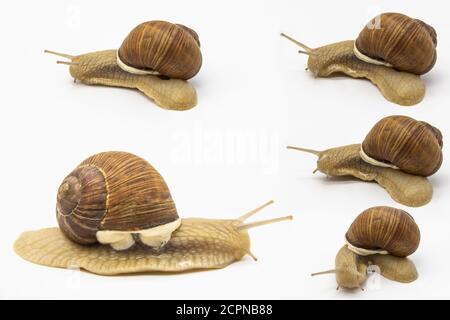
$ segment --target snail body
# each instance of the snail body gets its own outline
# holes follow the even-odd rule
[[[357,58],[354,53],[354,40],[349,40],[331,44],[316,48],[308,48],[301,52],[308,55],[307,69],[316,77],[321,77],[326,78],[338,74],[344,74],[352,78],[364,78],[376,85],[384,97],[389,101],[402,106],[409,106],[417,104],[421,102],[425,95],[425,85],[422,79],[417,75],[405,72],[401,72],[385,66],[372,64],[368,63]]]
[[[124,152],[103,152],[89,157],[74,169],[63,181],[58,190],[56,214],[59,227],[25,232],[16,241],[14,247],[17,254],[26,260],[34,263],[53,267],[68,268],[81,268],[96,274],[109,275],[143,272],[179,272],[200,269],[222,268],[233,262],[241,259],[247,254],[254,257],[250,250],[250,241],[248,230],[255,227],[281,221],[292,219],[292,215],[245,224],[246,220],[273,202],[271,201],[235,219],[225,219],[179,218],[176,208],[166,184],[160,174],[145,160],[135,155]]]
[[[354,221],[349,228],[345,236],[346,244],[339,251],[335,260],[335,269],[311,274],[318,275],[334,273],[339,287],[351,289],[356,288],[361,288],[367,277],[370,270],[380,272],[382,276],[394,281],[405,283],[412,282],[419,277],[414,263],[407,257],[416,251],[420,242],[420,231],[412,216],[402,210],[385,206],[370,208],[362,212]]]
[[[367,135],[362,144],[356,144],[334,148],[322,151],[293,147],[288,148],[315,154],[318,158],[316,171],[320,171],[329,176],[353,176],[364,181],[376,181],[387,190],[393,199],[400,203],[410,206],[421,206],[429,202],[432,196],[432,187],[426,177],[437,172],[443,161],[442,149],[443,145],[443,138],[441,132],[436,128],[425,122],[404,116],[388,116],[377,122]]]
[[[70,66],[69,71],[73,78],[82,83],[89,85],[101,85],[134,89],[139,90],[152,100],[159,106],[165,109],[176,110],[187,110],[193,108],[197,103],[197,94],[195,89],[189,82],[177,79],[168,79],[155,75],[139,75],[130,73],[123,70],[117,65],[116,58],[117,50],[107,50],[105,51],[94,52],[75,56],[65,56],[70,57],[71,61],[67,62]],[[62,55],[59,52],[54,54]]]
[[[443,146],[443,140],[441,132],[436,128],[425,122],[416,120],[412,118],[404,116],[390,116],[379,120],[367,135],[362,144],[361,151],[361,156],[363,160],[375,165],[392,167],[412,174],[424,176],[429,176],[437,172],[441,165],[443,160],[442,148]]]
[[[371,272],[379,272],[379,274],[389,280],[401,283],[410,283],[418,279],[418,273],[415,264],[408,258],[397,257],[389,254],[385,255],[376,254],[367,256],[361,256],[350,250],[345,244],[338,252],[335,258],[335,269],[322,272],[313,273],[312,276],[328,274],[334,274],[339,288],[352,289],[363,288],[364,284],[367,280]]]
[[[174,231],[170,240],[163,248],[156,250],[140,245],[124,251],[117,251],[108,246],[98,244],[89,246],[79,245],[68,238],[57,228],[49,228],[23,233],[15,243],[15,250],[24,259],[37,264],[60,268],[71,268],[75,266],[93,273],[103,275],[111,275],[150,272],[165,272],[170,273],[204,269],[220,269],[249,255],[256,260],[250,249],[250,240],[248,229],[261,225],[288,219],[292,217],[285,217],[254,223],[245,224],[243,220],[235,219],[226,220],[193,218],[182,219],[180,227]]]
[[[376,18],[380,22],[380,26],[367,25],[361,32],[356,40],[343,41],[316,48],[312,48],[283,33],[281,35],[301,47],[300,53],[308,55],[308,68],[315,77],[329,77],[336,74],[344,74],[353,78],[366,78],[376,85],[387,100],[400,105],[407,106],[417,104],[423,100],[425,93],[425,85],[420,75],[430,71],[436,61],[436,47],[437,43],[435,30],[424,22],[396,13],[385,13]]]
[[[367,271],[368,265],[366,259],[359,256],[353,252],[349,250],[345,246],[337,253],[335,260],[335,273],[336,279],[338,286],[351,289],[354,288],[360,288],[367,279]]]
[[[187,110],[193,108],[197,103],[197,96],[195,88],[186,81],[175,79],[168,79],[155,75],[139,75],[127,72],[121,69],[116,63],[117,50],[108,50],[104,51],[94,52],[76,56],[71,56],[59,53],[50,52],[59,55],[63,55],[71,60],[68,64],[70,65],[69,71],[73,78],[82,83],[89,85],[100,85],[129,88],[139,90],[152,100],[159,106],[166,109],[175,110]],[[61,61],[59,63],[67,63]]]
[[[101,85],[136,89],[142,92],[159,106],[166,109],[177,110],[185,110],[193,108],[197,103],[197,96],[195,88],[186,81],[196,75],[200,69],[202,61],[198,36],[193,30],[184,26],[162,21],[150,21],[139,25],[128,36],[118,50],[107,50],[93,52],[76,56],[47,50],[44,51],[70,60],[56,63],[70,65],[70,75],[76,80],[88,85]]]
[[[392,168],[376,166],[363,161],[360,155],[361,144],[353,144],[320,151],[295,147],[287,147],[293,149],[314,154],[318,157],[316,170],[313,172],[319,171],[327,176],[332,177],[352,176],[363,181],[374,181],[384,188],[396,202],[412,207],[417,207],[425,205],[431,201],[433,193],[433,187],[426,177],[409,174]]]
[[[377,266],[382,276],[392,281],[395,281],[401,283],[409,283],[413,282],[418,279],[419,275],[416,267],[414,263],[410,258],[404,257],[405,258],[394,256],[389,254],[383,255],[376,254],[366,257],[369,266]]]

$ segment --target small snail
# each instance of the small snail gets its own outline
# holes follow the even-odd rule
[[[429,176],[435,173],[441,166],[443,159],[442,151],[443,143],[443,138],[440,130],[423,121],[418,121],[412,118],[404,116],[389,116],[378,121],[368,134],[362,144],[360,153],[363,160],[371,164],[395,168],[414,175]]]
[[[70,65],[70,72],[74,79],[89,85],[102,85],[137,89],[152,99],[161,107],[176,110],[185,110],[194,107],[197,103],[197,97],[195,89],[186,81],[196,75],[200,70],[202,63],[199,38],[195,31],[185,26],[164,21],[149,21],[141,24],[134,28],[126,38],[118,50],[108,50],[89,53],[77,56],[70,55],[47,50],[45,52],[53,54],[69,59],[71,61],[58,61],[58,63]]]
[[[351,289],[362,288],[368,277],[371,272],[379,272],[384,277],[390,280],[402,283],[410,283],[418,279],[418,273],[414,263],[408,258],[402,258],[391,255],[381,255],[377,254],[368,256],[360,256],[351,250],[345,245],[338,252],[335,259],[335,269],[310,274],[313,276],[329,274],[335,274],[336,280],[338,284],[337,289],[341,288]]]
[[[291,220],[292,216],[283,217],[245,224],[246,220],[273,202],[271,201],[251,211],[236,219],[223,219],[179,218],[168,188],[162,177],[148,162],[137,156],[124,152],[104,152],[89,157],[65,178],[58,190],[57,205],[57,218],[59,227],[25,232],[16,241],[14,247],[17,254],[30,262],[48,266],[64,268],[81,268],[96,274],[108,275],[145,272],[179,272],[192,270],[221,268],[241,259],[247,254],[256,259],[250,250],[249,228],[285,220]]]
[[[335,269],[311,274],[312,276],[326,274],[335,273],[338,287],[349,288],[361,288],[367,278],[370,266],[376,266],[382,276],[394,281],[405,283],[414,281],[419,277],[415,265],[407,257],[417,250],[420,240],[420,231],[413,218],[406,211],[384,206],[370,208],[361,213],[353,222],[346,234],[346,245],[339,250],[335,262]]]
[[[422,101],[425,94],[425,85],[420,75],[429,71],[434,65],[436,61],[436,47],[437,43],[435,30],[430,26],[419,20],[410,18],[398,13],[385,13],[378,16],[375,20],[379,21],[379,25],[373,26],[368,24],[361,32],[357,39],[339,42],[313,49],[283,33],[281,35],[303,48],[298,52],[309,56],[307,70],[311,71],[315,77],[328,77],[335,74],[344,74],[353,78],[366,78],[376,85],[387,100],[400,105],[408,106],[416,104]]]
[[[426,176],[437,171],[442,163],[442,136],[439,130],[426,123],[402,116],[391,116],[380,120],[370,132],[362,144],[354,144],[330,149],[322,151],[288,146],[288,148],[318,155],[317,168],[314,172],[320,171],[328,176],[352,176],[365,181],[375,181],[387,190],[394,200],[407,206],[416,207],[426,205],[432,198],[433,188]]]

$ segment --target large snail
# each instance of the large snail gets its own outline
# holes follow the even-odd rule
[[[125,152],[107,152],[94,155],[86,159],[71,172],[64,180],[58,190],[57,199],[57,219],[62,232],[70,239],[80,244],[93,244],[98,242],[111,245],[115,250],[125,250],[133,246],[136,240],[148,246],[159,248],[169,241],[171,235],[179,226],[181,222],[167,185],[161,176],[148,162],[141,158]]]
[[[376,181],[387,190],[394,200],[405,205],[415,207],[427,204],[432,198],[432,187],[426,176],[433,174],[438,170],[442,162],[442,135],[438,129],[425,122],[416,120],[405,116],[389,116],[379,121],[368,134],[363,143],[339,147],[321,151],[289,146],[288,149],[293,149],[318,155],[317,169],[328,176],[353,176],[364,181]]]
[[[58,61],[58,63],[70,65],[70,72],[74,79],[89,85],[101,85],[131,88],[136,88],[155,101],[157,105],[167,109],[184,110],[194,107],[198,101],[195,89],[186,81],[196,75],[200,70],[202,63],[199,38],[195,31],[185,26],[164,21],[149,21],[139,25],[130,32],[118,50],[109,50],[94,52],[76,56],[46,50],[46,52],[69,58],[70,62]]]
[[[417,279],[418,275],[415,265],[407,256],[413,254],[419,246],[420,238],[420,231],[413,218],[405,211],[390,207],[383,206],[370,208],[362,212],[353,222],[347,232],[345,238],[347,244],[339,250],[335,262],[335,269],[316,273],[312,275],[335,273],[338,287],[349,288],[361,288],[367,278],[369,269],[375,270],[373,266],[377,267],[380,274],[391,280],[404,283],[412,282]]]
[[[424,22],[399,13],[383,13],[376,17],[363,28],[356,40],[343,41],[313,49],[283,33],[281,35],[292,41],[303,49],[298,52],[309,55],[308,68],[317,77],[328,77],[337,73],[342,73],[354,78],[366,78],[375,84],[380,90],[386,99],[400,105],[413,105],[421,102],[425,94],[425,86],[420,76],[433,68],[437,58],[436,48],[437,44],[437,37],[436,32],[433,28]]]
[[[273,202],[272,201],[236,219],[210,219],[194,218],[180,219],[168,188],[160,174],[145,160],[135,155],[124,152],[104,152],[92,156],[85,160],[65,178],[58,190],[57,203],[57,217],[59,228],[48,228],[24,233],[16,240],[15,247],[17,254],[31,262],[48,266],[64,268],[81,268],[93,273],[107,275],[143,272],[178,272],[199,269],[222,268],[249,255],[254,257],[250,250],[250,241],[248,229],[258,226],[293,218],[289,216],[245,224],[246,220]]]

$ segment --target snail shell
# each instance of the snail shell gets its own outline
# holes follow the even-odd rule
[[[366,249],[367,251],[378,250],[382,250],[392,255],[400,257],[405,257],[410,255],[415,252],[418,247],[420,240],[420,232],[418,227],[413,218],[406,212],[402,210],[385,206],[380,206],[367,209],[358,216],[351,225],[346,234],[346,239],[351,250],[356,248]],[[368,254],[374,254],[374,252],[368,252]]]
[[[138,74],[158,74],[173,78],[185,80],[192,78],[198,73],[202,64],[202,55],[201,55],[199,38],[195,31],[185,26],[164,21],[149,21],[141,24],[134,28],[124,40],[118,51],[117,60],[119,67],[128,72]]]
[[[443,160],[442,150],[443,144],[443,140],[441,132],[436,128],[425,122],[416,120],[412,118],[404,116],[389,116],[379,121],[371,130],[366,137],[362,144],[361,152],[361,156],[363,160],[371,164],[396,168],[411,174],[423,176],[429,176],[437,172],[441,165]]]
[[[161,247],[170,239],[171,233],[181,224],[176,208],[166,183],[158,172],[145,160],[135,155],[124,152],[104,152],[89,157],[73,170],[64,180],[59,188],[57,198],[57,218],[60,228],[67,237],[79,244],[93,244],[98,242],[111,245],[115,250],[124,250],[130,248],[136,241],[152,247]]]
[[[390,66],[400,70],[420,75],[426,73],[432,69],[435,64],[437,57],[436,47],[437,45],[437,35],[435,29],[424,22],[399,13],[384,13],[373,19],[377,23],[366,25],[357,38],[354,47],[356,56],[362,60],[370,63],[379,64]]]

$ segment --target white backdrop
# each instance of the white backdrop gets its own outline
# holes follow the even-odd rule
[[[389,205],[401,208],[377,185],[348,179],[329,181],[321,174],[312,175],[316,160],[313,156],[285,150],[287,143],[320,149],[361,142],[373,124],[385,115],[402,114],[430,122],[443,131],[445,145],[450,131],[448,102],[450,97],[448,78],[450,73],[449,20],[442,12],[448,12],[448,4],[442,1],[219,1],[128,1],[120,5],[107,1],[42,1],[9,1],[0,12],[0,27],[2,31],[0,116],[1,156],[0,211],[3,229],[0,235],[0,298],[144,298],[148,299],[261,298],[275,299],[328,298],[346,299],[393,298],[450,298],[448,269],[450,246],[448,227],[450,223],[447,150],[442,168],[431,180],[435,188],[433,201],[425,207],[407,210],[415,217],[422,233],[420,248],[412,257],[420,273],[418,281],[407,285],[384,280],[372,282],[365,291],[336,291],[334,276],[311,278],[309,273],[331,268],[347,228],[360,211],[375,205]],[[61,181],[78,163],[91,154],[109,150],[123,150],[135,153],[150,161],[166,178],[181,217],[233,218],[271,199],[277,203],[259,215],[259,219],[294,213],[296,220],[251,230],[252,250],[259,259],[256,263],[249,257],[222,270],[169,276],[151,275],[103,277],[75,271],[48,268],[29,263],[16,256],[12,248],[14,241],[22,231],[56,225],[55,212],[56,191]],[[191,81],[198,90],[199,106],[187,112],[170,112],[159,108],[140,93],[130,90],[73,84],[67,66],[55,65],[55,57],[42,53],[47,49],[75,54],[118,47],[129,31],[141,21],[160,19],[186,24],[196,30],[200,36],[204,61],[201,72]],[[355,38],[364,24],[377,14],[386,11],[397,11],[422,19],[436,27],[438,34],[438,63],[426,77],[427,93],[422,104],[407,108],[391,104],[367,81],[345,78],[315,79],[305,70],[306,57],[296,53],[297,48],[278,34],[283,31],[314,47],[337,41]]]

